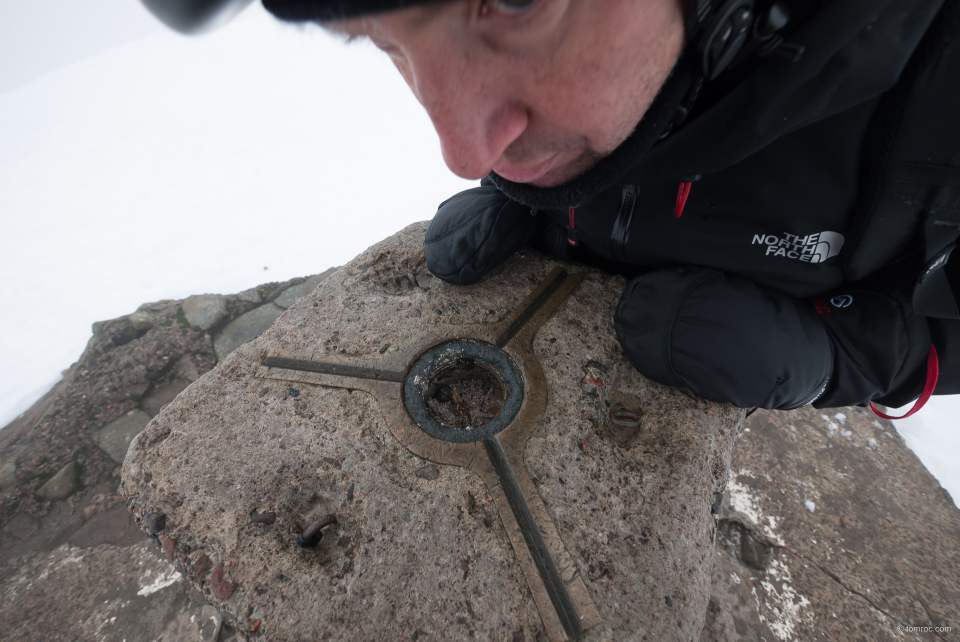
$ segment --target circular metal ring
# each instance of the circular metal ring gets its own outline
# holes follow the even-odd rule
[[[431,436],[445,441],[459,443],[470,443],[491,437],[506,428],[513,420],[521,408],[524,395],[522,374],[508,354],[489,343],[468,339],[457,339],[434,346],[420,355],[411,367],[404,385],[403,397],[407,411],[421,429]],[[507,394],[502,410],[487,424],[479,428],[454,429],[443,426],[432,418],[426,405],[425,394],[432,380],[443,370],[456,361],[465,358],[471,358],[491,368],[503,384]]]

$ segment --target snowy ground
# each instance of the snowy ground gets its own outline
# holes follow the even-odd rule
[[[430,219],[440,201],[470,185],[445,169],[431,124],[387,59],[366,44],[345,45],[315,28],[300,29],[276,23],[255,3],[239,20],[219,32],[194,40],[164,32],[85,59],[0,95],[0,205],[4,232],[0,274],[8,289],[6,313],[0,316],[0,426],[5,425],[37,400],[83,352],[92,322],[128,314],[144,302],[205,292],[234,293],[263,282],[316,273],[344,263],[370,245],[414,221]],[[907,443],[956,500],[960,495],[960,397],[934,398],[919,415],[896,424]]]

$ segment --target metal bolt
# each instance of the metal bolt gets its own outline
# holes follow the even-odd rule
[[[312,548],[317,546],[322,539],[323,535],[321,531],[326,526],[339,524],[336,517],[333,513],[322,517],[297,536],[297,545],[302,548]]]

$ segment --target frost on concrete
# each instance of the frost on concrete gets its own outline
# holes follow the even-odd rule
[[[726,488],[729,495],[730,507],[756,527],[773,542],[783,547],[786,543],[776,531],[778,518],[773,516],[767,516],[763,515],[758,498],[753,490],[737,481],[738,476],[745,476],[754,477],[753,473],[748,470],[742,469],[727,482]]]
[[[802,595],[798,594],[791,584],[791,576],[788,566],[778,559],[774,559],[766,569],[768,578],[760,582],[767,595],[767,604],[774,606],[765,614],[760,612],[760,618],[772,631],[779,640],[792,640],[797,638],[798,629],[803,630],[802,624],[812,621],[813,615],[803,611],[810,605],[809,600]]]

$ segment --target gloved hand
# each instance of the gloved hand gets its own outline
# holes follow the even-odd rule
[[[683,266],[652,271],[628,283],[615,314],[615,329],[628,359],[644,376],[667,385],[689,388],[700,397],[743,407],[757,407],[787,410],[811,403],[818,408],[865,404],[872,400],[894,407],[916,398],[923,387],[931,336],[925,318],[912,314],[908,294],[887,295],[870,291],[854,290],[823,294],[812,299],[798,299],[779,291],[763,288],[748,280],[705,267]]]
[[[435,276],[453,284],[468,285],[476,282],[485,274],[496,267],[528,242],[536,228],[537,220],[529,208],[511,201],[495,187],[482,185],[457,194],[441,204],[426,233],[425,247],[428,270]]]

